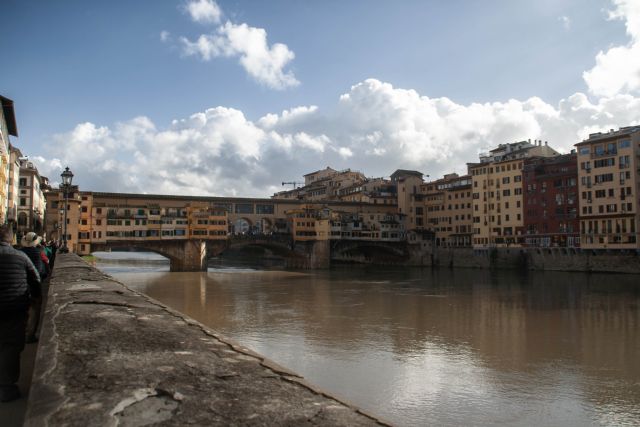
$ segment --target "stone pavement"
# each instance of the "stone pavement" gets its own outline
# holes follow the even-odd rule
[[[56,259],[30,393],[25,422],[26,426],[86,425],[133,426],[156,424],[170,426],[197,425],[291,425],[365,426],[387,424],[309,385],[300,377],[217,334],[201,324],[125,286],[88,265],[74,254],[61,254]]]
[[[5,427],[18,427],[22,426],[27,405],[28,396],[31,382],[31,377],[33,370],[34,361],[36,356],[37,343],[26,344],[24,351],[21,353],[21,371],[19,380],[17,384],[22,395],[19,399],[11,402],[0,403],[0,426]]]

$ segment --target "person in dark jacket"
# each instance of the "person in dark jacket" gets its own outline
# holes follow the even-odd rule
[[[1,225],[0,230],[0,401],[5,402],[20,398],[20,393],[16,384],[20,373],[20,355],[25,345],[25,334],[29,304],[32,298],[41,298],[40,276],[37,270],[27,255],[11,246],[13,238],[13,229],[8,225]]]
[[[26,254],[35,266],[39,274],[42,283],[50,276],[49,261],[45,254],[41,245],[40,245],[42,238],[33,232],[28,232],[21,240],[21,246],[20,250]],[[42,298],[33,298],[31,302],[28,317],[26,343],[34,343],[38,341],[37,332],[39,326],[42,308]]]

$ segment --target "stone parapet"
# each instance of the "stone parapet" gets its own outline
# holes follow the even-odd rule
[[[129,288],[90,266],[73,254],[59,254],[52,277],[25,421],[25,426],[62,425],[143,425],[159,423],[168,426],[201,425],[302,425],[363,426],[387,424],[317,389],[295,374],[217,334],[203,325]]]

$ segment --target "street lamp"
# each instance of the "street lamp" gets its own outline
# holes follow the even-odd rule
[[[74,174],[69,170],[69,167],[67,166],[61,175],[62,181],[61,187],[63,188],[65,205],[64,206],[64,224],[63,245],[59,252],[63,253],[68,253],[69,251],[67,244],[67,222],[68,200],[68,196]]]

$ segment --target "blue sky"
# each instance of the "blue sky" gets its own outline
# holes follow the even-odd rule
[[[465,162],[476,160],[480,150],[516,139],[541,138],[566,152],[591,130],[638,123],[639,70],[640,8],[637,1],[554,0],[526,1],[268,1],[34,1],[4,0],[0,45],[8,54],[0,76],[0,93],[14,100],[20,136],[12,142],[37,161],[42,172],[55,180],[63,163],[76,172],[78,183],[87,190],[266,196],[279,189],[279,183],[326,166],[357,169],[370,176],[388,176],[398,167],[418,169],[435,177],[453,170],[463,173]]]

